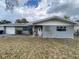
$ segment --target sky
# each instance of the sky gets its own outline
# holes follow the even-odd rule
[[[70,16],[71,20],[74,20],[79,19],[79,0],[18,0],[18,6],[15,5],[13,11],[9,10],[6,10],[6,7],[5,0],[0,0],[0,20],[4,19],[9,20],[14,22],[16,19],[26,18],[28,21],[34,21],[45,18],[54,16],[58,16],[63,17],[65,15]],[[13,1],[12,3],[14,3]]]

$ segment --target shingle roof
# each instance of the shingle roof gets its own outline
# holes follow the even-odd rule
[[[26,23],[21,23],[9,24],[1,24],[0,26],[28,26],[39,23],[51,20],[57,20],[66,22],[72,24],[79,24],[70,20],[66,20],[63,18],[56,16],[52,16],[54,17],[51,17],[43,19],[38,20],[34,22]]]
[[[41,19],[37,21],[33,22],[33,24],[35,24],[47,21],[51,20],[55,20],[62,21],[72,24],[76,24],[77,23],[70,20],[67,20],[61,17],[55,16],[47,18],[44,19]]]

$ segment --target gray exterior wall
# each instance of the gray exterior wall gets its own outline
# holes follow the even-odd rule
[[[73,40],[74,36],[74,27],[72,26],[66,26],[66,31],[57,31],[56,29],[58,25],[53,25],[55,26],[51,25],[53,26],[43,26],[43,38],[72,38]]]
[[[43,38],[72,38],[73,40],[74,36],[74,23],[66,22],[67,21],[55,20],[47,20],[49,21],[45,21],[34,24],[34,25],[38,25],[39,27],[39,25],[43,26],[42,34]],[[57,31],[57,26],[66,26],[66,31]]]

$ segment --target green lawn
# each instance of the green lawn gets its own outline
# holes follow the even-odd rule
[[[79,59],[79,42],[78,38],[76,38],[73,40],[69,40],[65,39],[67,40],[63,39],[47,39],[37,38],[22,36],[8,36],[6,37],[0,37],[0,59]]]

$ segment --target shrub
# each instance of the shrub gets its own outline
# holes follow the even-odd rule
[[[22,34],[22,30],[16,30],[16,34]]]

